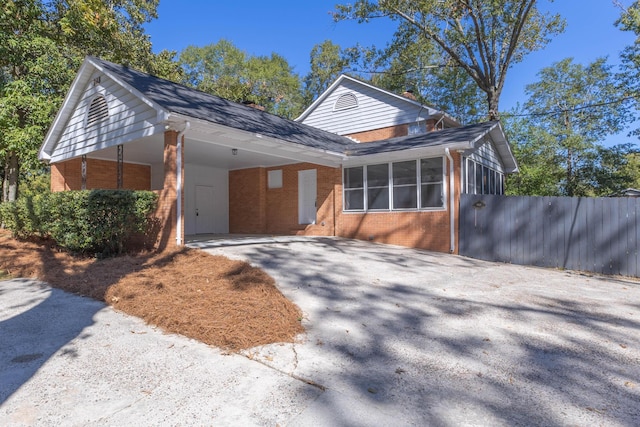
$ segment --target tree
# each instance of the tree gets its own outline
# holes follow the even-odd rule
[[[611,70],[603,58],[585,66],[575,63],[569,58],[541,70],[538,74],[539,81],[526,87],[529,98],[522,111],[506,121],[506,127],[521,169],[520,173],[510,179],[511,194],[585,196],[602,196],[614,194],[632,183],[632,175],[624,171],[634,147],[628,143],[605,148],[600,142],[607,136],[619,133],[631,118],[628,109],[620,105],[620,89]]]
[[[627,110],[617,102],[621,95],[610,66],[603,57],[585,67],[579,64],[574,64],[572,59],[568,58],[538,72],[539,81],[526,87],[526,92],[529,96],[529,100],[525,105],[526,111],[534,117],[538,125],[554,137],[557,150],[562,153],[565,172],[564,190],[568,196],[581,195],[585,194],[584,179],[580,179],[579,170],[589,168],[585,162],[589,162],[589,154],[596,148],[596,144],[606,136],[617,133],[623,130],[630,117]]]
[[[437,108],[448,113],[462,123],[469,123],[479,115],[483,101],[482,93],[476,84],[466,72],[450,60],[439,51],[432,41],[426,39],[421,33],[409,28],[406,35],[412,30],[411,39],[406,38],[401,41],[396,40],[379,53],[371,67],[383,71],[372,74],[371,81],[375,85],[393,92],[400,93],[410,88],[420,102]]]
[[[319,97],[340,75],[346,71],[350,63],[349,59],[343,50],[336,44],[329,40],[325,40],[323,43],[315,45],[310,52],[310,71],[304,79],[303,101],[306,106],[310,105],[313,101]]]
[[[537,0],[450,0],[430,1],[382,0],[376,1],[358,0],[353,4],[337,5],[334,20],[355,19],[361,22],[380,17],[387,17],[400,22],[394,36],[394,42],[403,45],[417,31],[426,39],[431,41],[452,61],[463,69],[486,95],[488,120],[499,119],[499,101],[508,70],[512,64],[520,61],[530,52],[541,49],[548,43],[550,37],[564,30],[564,22],[559,16],[541,13],[536,6]]]
[[[615,23],[622,31],[629,31],[636,34],[636,38],[633,44],[625,48],[620,55],[622,64],[621,71],[618,76],[624,95],[631,104],[635,104],[637,114],[640,104],[640,99],[637,94],[640,93],[640,2],[634,1],[628,8],[624,8],[618,1],[614,2],[623,10],[620,19]],[[640,136],[640,129],[637,129],[631,133]]]
[[[81,62],[85,55],[95,55],[165,77],[176,76],[178,68],[173,65],[172,52],[164,52],[157,56],[152,53],[149,38],[143,33],[142,24],[156,16],[157,0],[113,0],[108,2],[73,0],[7,0],[0,5],[0,158],[4,166],[3,189],[3,201],[14,200],[18,194],[18,184],[21,168],[38,168],[37,150]]]
[[[229,41],[223,39],[215,43],[203,47],[189,46],[180,53],[179,61],[184,71],[184,83],[199,90],[216,95],[235,102],[252,101],[265,107],[267,111],[287,117],[292,117],[299,113],[301,108],[300,82],[298,77],[283,57],[274,53],[269,56],[250,56],[235,46]]]

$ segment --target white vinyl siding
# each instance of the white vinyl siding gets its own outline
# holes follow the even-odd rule
[[[78,102],[52,154],[51,162],[55,162],[68,159],[84,154],[117,145],[123,141],[134,139],[153,134],[156,124],[157,112],[128,90],[102,74],[100,84],[94,86],[92,78],[100,75],[97,71],[84,89],[84,93]],[[92,102],[102,96],[108,106],[108,117],[104,117],[92,124],[87,125],[88,112]]]
[[[423,107],[407,100],[390,95],[349,80],[344,80],[304,119],[302,123],[341,135],[345,135],[402,124],[410,123],[429,118],[431,114],[436,114],[435,110]],[[338,111],[335,107],[337,101],[346,94],[352,94],[357,97],[358,107]]]

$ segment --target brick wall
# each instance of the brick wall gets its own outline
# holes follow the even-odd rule
[[[277,167],[236,170],[229,172],[229,228],[231,233],[269,234],[333,235],[335,214],[334,187],[340,184],[340,169],[305,163]],[[317,216],[316,224],[302,225],[298,224],[298,171],[310,169],[317,169]],[[283,184],[281,188],[267,188],[267,173],[272,170],[282,170]]]
[[[308,163],[302,163],[280,167],[268,168],[267,171],[282,169],[283,179],[283,188],[274,188],[266,190],[267,209],[266,214],[266,228],[268,233],[281,234],[291,234],[320,235],[329,236],[334,234],[334,187],[336,183],[340,184],[340,169],[327,167]],[[300,225],[298,214],[298,171],[315,169],[317,174],[317,205],[316,224]]]
[[[362,214],[342,212],[341,169],[303,163],[280,167],[244,169],[229,172],[229,211],[230,233],[268,234],[333,235],[444,252],[449,252],[450,244],[449,198],[446,202],[447,209],[439,211],[383,212]],[[298,170],[317,169],[317,196],[318,208],[316,225],[298,225]],[[267,188],[267,171],[282,169],[283,179],[283,188]],[[458,201],[460,190],[460,154],[452,153],[454,161],[455,196]],[[455,232],[457,237],[458,229],[458,205],[456,201],[455,214]],[[449,182],[448,164],[446,171],[447,187]]]
[[[267,232],[266,225],[266,172],[265,168],[253,168],[247,169],[229,171],[229,233],[261,234]]]
[[[51,191],[81,190],[82,184],[81,166],[82,162],[80,158],[78,158],[51,165]],[[97,159],[88,158],[86,170],[87,177],[86,184],[86,189],[113,189],[117,188],[117,162]],[[151,187],[151,168],[147,165],[134,164],[125,162],[123,165],[123,188],[134,190],[149,190]]]
[[[353,138],[360,142],[369,142],[387,139],[396,137],[407,136],[408,134],[409,124],[403,124],[399,125],[371,130],[350,134],[345,136]],[[435,120],[426,120],[426,128],[428,132],[433,131],[435,124]]]

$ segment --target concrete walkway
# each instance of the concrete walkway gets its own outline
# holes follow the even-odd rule
[[[204,240],[190,244],[215,253],[248,260],[273,275],[283,293],[303,309],[306,332],[296,344],[275,344],[247,351],[242,355],[228,355],[198,342],[162,332],[95,301],[68,294],[29,280],[0,281],[0,425],[262,425],[266,426],[465,425],[581,425],[640,426],[640,282],[622,279],[610,279],[573,273],[482,262],[459,257],[342,239],[295,237],[228,245]]]

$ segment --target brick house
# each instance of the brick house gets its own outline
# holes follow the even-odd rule
[[[409,98],[387,92],[346,76],[342,76],[294,122],[249,106],[232,102],[175,83],[89,56],[81,67],[40,149],[39,158],[51,164],[51,190],[56,191],[102,188],[150,189],[160,194],[157,216],[160,224],[157,246],[183,245],[185,235],[220,233],[341,236],[457,253],[458,198],[461,192],[502,194],[505,174],[517,172],[517,165],[498,121],[462,126],[451,117]]]

